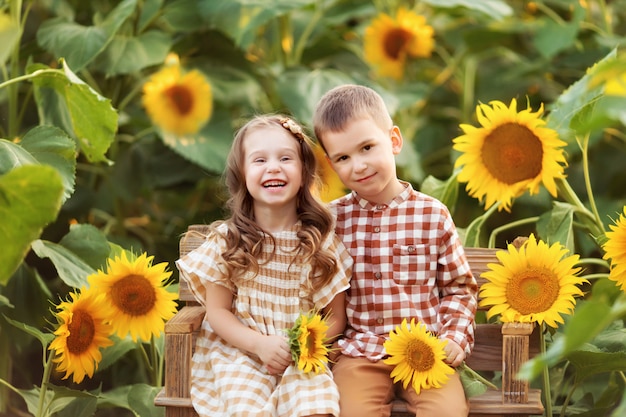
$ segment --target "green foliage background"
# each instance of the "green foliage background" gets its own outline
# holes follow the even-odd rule
[[[626,97],[602,95],[605,81],[625,76],[626,0],[414,0],[93,0],[0,0],[0,8],[10,20],[0,25],[0,313],[0,388],[0,415],[36,410],[43,367],[40,357],[52,320],[51,305],[85,282],[86,276],[102,267],[115,246],[149,253],[174,268],[179,237],[189,224],[209,222],[222,216],[225,196],[219,179],[234,131],[246,118],[261,112],[287,112],[309,127],[315,103],[327,89],[346,82],[369,85],[383,95],[406,143],[397,161],[401,177],[448,204],[468,246],[503,246],[515,236],[534,232],[549,242],[558,241],[584,258],[601,259],[602,232],[590,233],[579,208],[554,199],[543,189],[539,195],[519,197],[510,212],[487,213],[456,181],[452,140],[460,134],[459,123],[477,124],[474,113],[477,103],[516,98],[520,108],[546,106],[548,126],[556,129],[568,144],[568,180],[583,207],[593,202],[606,229],[626,203],[625,143]],[[581,327],[567,327],[561,344],[534,367],[551,366],[553,401],[566,415],[616,415],[623,410],[625,334],[621,320],[624,311],[619,292],[606,278],[606,266],[592,262],[586,273],[597,275],[589,301],[572,318]],[[97,375],[77,387],[52,375],[54,405],[46,415],[72,416],[126,412],[130,415],[163,415],[150,404],[159,384],[141,364],[136,349],[124,340],[106,353]],[[179,54],[183,68],[200,70],[212,84],[214,112],[208,125],[187,140],[164,134],[152,125],[141,104],[141,89],[147,78],[161,67],[169,51]],[[363,30],[380,11],[393,15],[400,5],[416,9],[435,29],[436,50],[431,58],[409,61],[402,81],[378,78],[363,60]],[[591,366],[594,361],[615,366]]]

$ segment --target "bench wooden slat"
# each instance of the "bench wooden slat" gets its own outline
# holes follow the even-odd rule
[[[544,411],[540,389],[529,389],[528,382],[515,380],[516,371],[523,362],[539,353],[539,328],[532,329],[529,324],[513,323],[504,325],[498,324],[478,324],[476,328],[476,340],[473,352],[466,362],[475,371],[492,372],[501,372],[504,390],[489,390],[484,394],[469,398],[470,416],[474,417],[499,416],[519,416],[542,415]],[[196,338],[204,316],[204,308],[199,306],[185,281],[181,280],[179,290],[179,299],[187,304],[165,325],[165,386],[155,398],[154,405],[166,407],[166,417],[198,417],[192,406],[190,397],[191,369],[191,358]],[[499,263],[496,255],[497,249],[475,248],[465,248],[470,267],[480,286],[486,281],[479,276],[488,269],[488,263]],[[208,229],[208,225],[191,225],[180,243],[180,256],[184,255],[202,244]],[[395,400],[392,406],[392,417],[414,416],[408,412],[406,403]]]
[[[529,402],[526,404],[507,404],[504,410],[502,404],[501,391],[489,390],[483,395],[472,397],[469,400],[471,411],[469,416],[473,417],[507,415],[507,416],[524,415],[542,415],[544,410],[541,400],[541,390],[532,388],[529,392]],[[192,403],[190,398],[167,398],[163,389],[155,398],[155,404],[159,406],[179,407],[185,409],[185,416],[194,417],[198,416],[193,409]],[[394,401],[392,411],[394,417],[414,417],[414,415],[408,411],[406,403],[399,401]],[[167,417],[172,417],[169,413]]]

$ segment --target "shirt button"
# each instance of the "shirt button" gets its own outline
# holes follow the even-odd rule
[[[381,210],[385,208],[385,205],[378,205],[375,207],[379,210]]]
[[[374,230],[374,232],[378,233],[379,231],[380,233],[380,227],[375,227]]]
[[[411,253],[414,252],[416,250],[415,247],[411,245],[412,246],[408,246],[407,250],[409,250],[407,251]]]
[[[377,321],[378,324],[382,324],[383,323],[383,319],[382,318],[378,318]]]
[[[376,272],[374,275],[376,279],[380,279],[381,278],[381,274],[380,272]]]

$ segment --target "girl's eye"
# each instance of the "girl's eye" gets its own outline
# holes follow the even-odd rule
[[[265,159],[261,158],[257,158],[252,162],[257,163],[261,163],[265,162]]]
[[[367,145],[362,148],[366,151],[369,151],[372,147],[371,145]]]
[[[348,159],[348,157],[344,155],[339,157],[335,160],[338,162],[344,161]]]

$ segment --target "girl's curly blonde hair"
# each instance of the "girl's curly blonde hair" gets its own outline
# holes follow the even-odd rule
[[[298,233],[299,243],[294,253],[294,262],[311,262],[311,273],[309,281],[311,288],[317,289],[327,284],[338,270],[337,262],[331,251],[323,249],[322,244],[334,230],[334,219],[329,209],[317,196],[321,181],[318,173],[313,141],[304,133],[301,126],[291,119],[283,115],[265,115],[254,117],[237,131],[227,161],[224,178],[230,196],[226,204],[231,216],[226,220],[214,222],[212,230],[224,223],[227,227],[227,232],[223,237],[226,243],[226,248],[222,255],[229,276],[237,276],[248,271],[258,272],[258,260],[263,250],[263,242],[268,238],[274,243],[273,237],[259,226],[254,217],[254,201],[247,189],[245,180],[243,143],[248,133],[261,127],[278,126],[288,130],[300,144],[299,150],[302,163],[302,185],[297,195],[297,216],[302,226]]]

